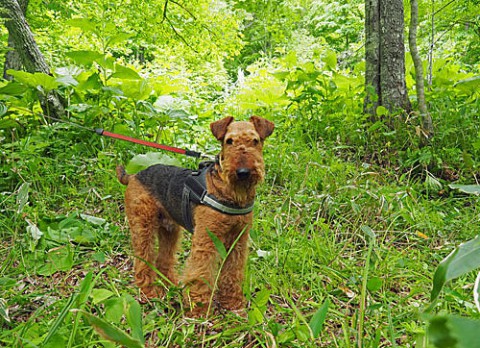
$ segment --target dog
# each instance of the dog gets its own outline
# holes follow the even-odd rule
[[[181,280],[184,286],[184,301],[189,316],[196,317],[209,314],[213,302],[217,308],[238,312],[243,311],[246,304],[242,289],[242,284],[248,253],[248,239],[253,217],[253,206],[257,185],[263,181],[265,173],[263,155],[264,140],[274,131],[274,123],[258,116],[252,116],[249,121],[234,121],[234,117],[226,117],[210,124],[211,131],[216,139],[221,142],[221,150],[214,162],[208,163],[198,171],[160,164],[154,165],[134,175],[128,175],[122,166],[117,167],[118,181],[127,186],[125,194],[125,209],[129,224],[135,257],[134,265],[135,283],[147,298],[163,297],[166,288],[157,282],[162,279],[172,284],[178,284],[176,269],[176,254],[182,228],[192,232],[192,246]],[[218,249],[219,240],[228,253],[224,260]]]

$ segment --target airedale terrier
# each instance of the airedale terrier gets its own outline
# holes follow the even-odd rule
[[[125,197],[125,207],[130,227],[135,257],[135,282],[147,298],[163,296],[165,287],[158,284],[159,280],[167,278],[172,284],[177,284],[176,270],[176,253],[181,227],[193,232],[191,253],[187,260],[182,280],[185,286],[184,301],[191,316],[200,316],[206,314],[213,298],[216,307],[241,312],[245,305],[242,286],[248,249],[248,235],[253,219],[252,209],[257,185],[264,179],[264,163],[262,153],[264,141],[273,132],[274,124],[263,118],[253,115],[249,121],[234,122],[233,116],[211,123],[210,127],[213,134],[223,145],[215,161],[196,172],[187,169],[157,164],[134,175],[127,175],[123,167],[117,167],[117,175],[120,182],[127,186]],[[221,270],[222,259],[209,233],[215,235],[229,252]],[[163,276],[157,277],[159,271]]]

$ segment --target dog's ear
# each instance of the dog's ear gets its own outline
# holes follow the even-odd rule
[[[253,123],[256,130],[262,140],[266,138],[271,135],[274,129],[274,123],[261,117],[257,116],[251,116],[250,121]]]
[[[234,120],[234,118],[230,116],[229,116],[217,121],[210,124],[210,128],[213,134],[217,140],[221,141],[224,139],[227,129],[228,125]]]

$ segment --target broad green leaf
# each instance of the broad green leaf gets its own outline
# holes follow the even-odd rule
[[[134,339],[136,339],[143,344],[144,342],[144,337],[142,323],[142,309],[139,303],[130,295],[126,295],[124,300],[124,304],[125,308],[124,310],[127,321],[131,329],[131,333]]]
[[[0,94],[16,96],[17,95],[22,95],[27,89],[27,87],[23,84],[19,83],[15,81],[13,81],[0,88]]]
[[[225,259],[227,256],[227,251],[224,245],[220,239],[213,233],[211,231],[207,230],[207,232],[210,238],[214,244],[217,251],[222,259]]]
[[[82,219],[94,225],[98,225],[100,226],[104,224],[105,224],[106,220],[102,218],[97,217],[86,214],[81,213],[80,216]]]
[[[373,278],[369,278],[367,282],[367,289],[371,292],[375,292],[381,289],[383,283],[381,278],[377,277],[371,277]]]
[[[81,313],[100,336],[108,340],[128,348],[142,348],[143,344],[129,335],[125,332],[102,319],[95,316],[83,310],[74,310]]]
[[[185,111],[181,109],[173,109],[167,111],[167,115],[171,118],[175,118],[184,119],[188,118],[190,115]]]
[[[0,120],[0,129],[5,129],[14,128],[18,126],[18,123],[11,119],[8,118]]]
[[[480,341],[479,337],[480,327],[480,320],[448,315],[446,316],[437,316],[431,319],[430,319],[427,333],[429,340],[435,347],[442,348],[480,348]]]
[[[105,289],[93,289],[91,295],[93,304],[97,304],[100,303],[114,295],[112,291]]]
[[[335,52],[330,50],[328,50],[323,60],[329,70],[335,70],[337,65],[337,56]]]
[[[461,90],[463,92],[469,94],[478,93],[478,92],[480,88],[480,76],[475,76],[470,78],[469,78],[458,81],[454,86]]]
[[[462,192],[469,194],[480,195],[480,185],[465,185],[455,184],[451,184],[448,186],[452,189],[456,189]]]
[[[282,72],[278,72],[272,73],[270,74],[281,81],[284,81],[290,74],[290,72],[286,71]]]
[[[80,82],[76,89],[80,91],[91,90],[98,90],[102,88],[103,84],[100,77],[98,73],[94,73],[91,75],[87,77],[84,81]],[[88,106],[89,108],[92,106]]]
[[[121,320],[124,314],[124,298],[120,297],[116,297],[108,299],[104,302],[103,303],[103,304],[105,308],[105,319],[113,323],[120,323]]]
[[[104,69],[107,70],[113,70],[115,66],[115,58],[114,58],[110,56],[104,56],[103,59],[100,59],[96,60],[96,63]]]
[[[147,99],[152,93],[152,89],[147,80],[140,79],[142,80],[134,80],[130,79],[128,80],[123,80],[119,87],[121,89],[125,96],[134,100],[138,101]]]
[[[257,307],[262,307],[266,306],[269,300],[271,292],[267,289],[265,288],[261,290],[255,295],[255,297],[254,302]]]
[[[66,55],[74,60],[77,64],[89,66],[93,64],[93,62],[98,61],[100,61],[104,59],[104,55],[96,51],[82,50],[80,51],[75,51],[67,52]]]
[[[389,113],[388,109],[381,105],[376,108],[376,115],[379,116],[384,116],[389,114]]]
[[[65,24],[82,29],[82,31],[92,33],[96,31],[96,25],[94,22],[87,18],[72,18],[74,19],[66,20]]]
[[[263,315],[261,311],[260,311],[258,307],[252,307],[248,312],[248,321],[250,325],[254,325],[258,323],[262,323],[263,321]]]
[[[435,301],[438,297],[445,283],[451,280],[463,275],[475,269],[480,268],[480,238],[477,234],[475,238],[462,244],[458,247],[443,260],[438,267],[434,275],[433,284],[433,288],[431,294],[431,302]]]
[[[28,202],[29,196],[29,191],[30,183],[24,182],[20,187],[18,191],[16,199],[17,209],[17,213],[20,214],[23,210],[23,209]]]
[[[308,326],[303,324],[304,323],[297,323],[293,326],[292,330],[294,331],[295,335],[299,341],[304,342],[308,341],[311,337],[309,328]]]
[[[87,300],[89,298],[93,288],[94,284],[93,278],[93,274],[90,270],[87,274],[80,285],[80,288],[78,294],[76,306],[78,307],[82,307]]]
[[[109,38],[109,39],[107,42],[107,46],[111,46],[124,41],[128,40],[132,35],[127,33],[120,33],[118,34],[113,36]]]
[[[60,83],[61,85],[66,86],[76,86],[78,85],[78,81],[74,78],[71,76],[59,76],[61,77],[57,77],[56,81]]]
[[[309,323],[310,328],[312,332],[314,338],[317,338],[321,331],[327,315],[329,304],[329,300],[327,299],[320,307],[315,313],[312,317]]]
[[[26,85],[30,87],[37,88],[41,87],[44,92],[48,92],[57,88],[58,88],[59,84],[53,76],[40,72],[30,73],[22,71],[8,70],[7,73],[13,76],[15,80]]]
[[[47,262],[43,265],[38,268],[37,274],[44,276],[49,276],[56,272],[61,271],[67,271],[71,269],[73,265],[73,253],[69,245],[48,250],[50,251],[47,254]]]
[[[113,78],[125,79],[130,80],[140,80],[141,78],[139,74],[137,72],[130,68],[117,64],[115,66],[115,72],[110,76]]]
[[[151,152],[149,153],[137,155],[130,160],[126,167],[126,171],[129,173],[135,173],[146,168],[155,164],[174,165],[180,165],[180,162],[176,159],[164,154],[156,152]]]

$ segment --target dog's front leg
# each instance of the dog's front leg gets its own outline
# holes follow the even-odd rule
[[[183,278],[183,284],[185,285],[184,298],[184,302],[188,309],[188,315],[195,317],[206,314],[209,308],[213,310],[213,305],[211,302],[213,299],[212,293],[215,286],[215,280],[219,267],[221,259],[219,254],[214,244],[207,231],[212,231],[215,227],[213,223],[205,223],[201,221],[196,223],[194,234],[192,238],[192,248],[191,253],[186,263]]]

